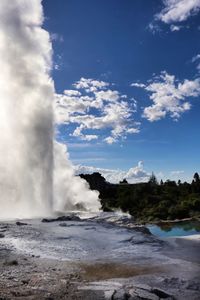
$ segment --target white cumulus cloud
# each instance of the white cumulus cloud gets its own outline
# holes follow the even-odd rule
[[[96,91],[100,89],[107,88],[105,87],[109,86],[109,84],[103,81],[100,81],[88,78],[83,78],[83,77],[73,85],[77,89],[83,89],[87,91],[88,92],[92,92]]]
[[[70,135],[74,137],[78,137],[79,139],[89,141],[98,139],[101,134],[101,130],[104,130],[103,140],[107,143],[111,144],[118,141],[119,139],[124,138],[129,134],[134,134],[138,133],[140,124],[133,119],[133,113],[136,111],[137,105],[135,100],[128,102],[126,95],[121,95],[119,91],[110,89],[110,84],[106,82],[90,79],[82,78],[72,86],[76,88],[73,90],[64,90],[63,94],[56,95],[55,108],[55,118],[57,124],[72,124],[76,127]]]
[[[165,23],[169,24],[177,22],[182,22],[188,19],[189,17],[198,13],[200,9],[200,0],[163,0],[164,6],[165,6],[162,11],[155,17]]]
[[[162,10],[154,16],[154,21],[149,24],[148,29],[153,33],[159,32],[161,30],[158,22],[162,22],[166,24],[171,25],[169,29],[173,32],[178,31],[182,28],[184,28],[184,26],[182,26],[178,25],[182,22],[187,21],[190,17],[198,14],[200,10],[200,0],[162,0],[163,4],[164,5]]]
[[[146,108],[145,106],[143,113],[143,117],[151,121],[155,121],[163,118],[168,115],[176,121],[181,115],[183,113],[191,108],[191,103],[185,100],[190,97],[198,97],[200,94],[200,78],[198,78],[191,80],[186,79],[182,81],[177,80],[174,75],[170,75],[165,70],[161,75],[155,78],[149,83],[145,85],[136,83],[131,84],[131,86],[136,87],[142,88],[150,94],[150,100],[154,103]]]

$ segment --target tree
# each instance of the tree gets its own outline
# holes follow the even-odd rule
[[[196,172],[193,177],[194,178],[192,182],[192,191],[195,193],[199,193],[200,191],[200,178],[198,173]]]
[[[186,182],[167,180],[164,183],[162,179],[158,184],[156,176],[152,173],[148,182],[141,183],[129,184],[125,178],[118,184],[114,184],[107,182],[103,176],[99,173],[94,173],[92,174],[85,174],[80,175],[83,179],[87,180],[90,185],[91,189],[95,189],[100,192],[99,199],[100,197],[103,210],[108,211],[118,208],[130,213],[136,219],[147,222],[151,220],[162,219],[169,219],[184,218],[194,216],[200,216],[200,176],[197,172],[194,175],[192,184]]]
[[[118,183],[121,184],[128,184],[128,182],[125,177],[123,180]]]
[[[194,178],[194,182],[199,183],[200,182],[200,178],[198,173],[196,172],[193,177]]]
[[[157,179],[153,172],[152,173],[149,179],[149,183],[154,184],[152,185],[157,185],[158,183]]]

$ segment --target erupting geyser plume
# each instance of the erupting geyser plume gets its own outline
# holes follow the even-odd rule
[[[0,7],[0,123],[0,214],[0,218],[25,217],[33,217],[52,214],[55,210],[64,211],[75,209],[78,205],[90,210],[99,209],[98,194],[90,191],[84,181],[74,175],[73,169],[67,158],[64,146],[54,142],[53,106],[54,96],[54,86],[49,74],[52,62],[51,60],[52,48],[48,32],[42,29],[43,15],[41,0],[0,0]]]

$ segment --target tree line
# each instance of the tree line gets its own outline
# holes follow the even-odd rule
[[[119,184],[112,184],[106,181],[104,177],[98,172],[91,174],[80,174],[79,176],[88,182],[92,190],[98,190],[100,194],[101,203],[103,211],[111,211],[116,209],[120,209],[125,212],[128,212],[138,220],[143,221],[168,220],[180,219],[192,217],[200,217],[200,178],[197,172],[194,175],[191,183],[178,181],[166,180],[165,183],[162,179],[159,183],[153,172],[148,182],[144,183],[129,184],[126,179],[122,180]]]

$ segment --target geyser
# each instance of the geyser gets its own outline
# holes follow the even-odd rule
[[[99,209],[98,194],[89,190],[87,184],[82,180],[74,175],[73,168],[68,159],[65,147],[54,141],[54,130],[53,105],[55,92],[53,82],[49,75],[52,64],[52,48],[49,33],[42,28],[43,18],[43,12],[41,0],[0,0],[0,7],[0,124],[0,211],[0,218],[31,217],[50,215],[56,210],[62,211],[73,210],[78,206],[90,211]]]

